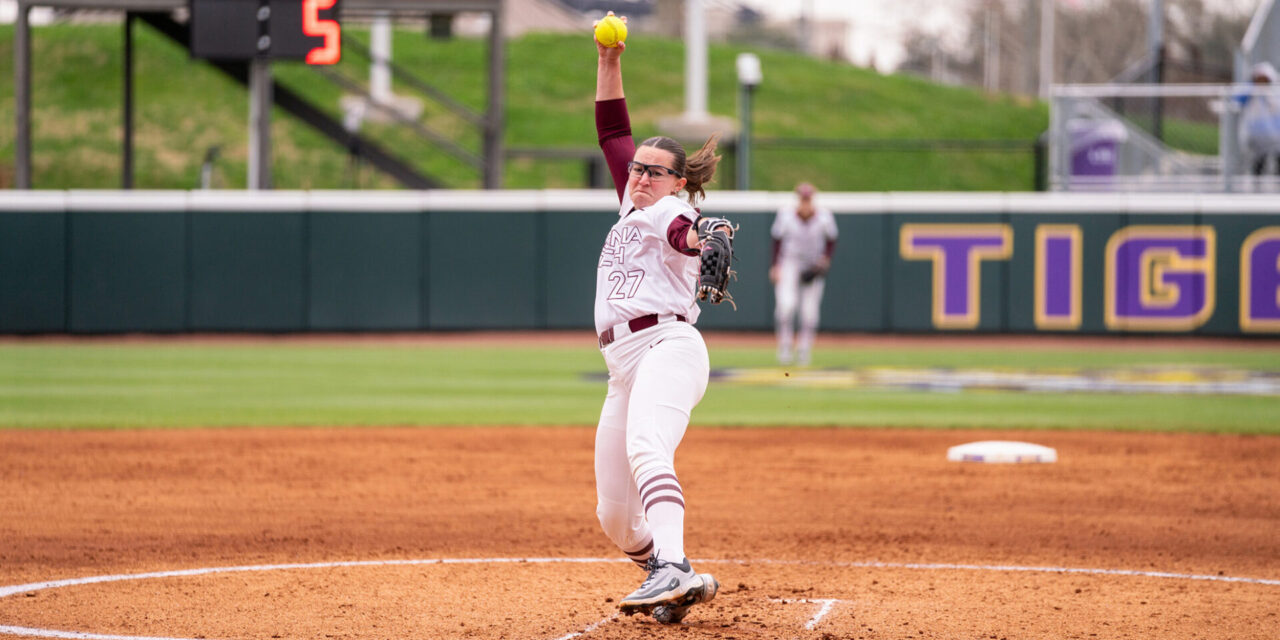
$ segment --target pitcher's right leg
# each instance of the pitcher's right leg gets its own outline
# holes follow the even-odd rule
[[[701,399],[707,384],[709,365],[705,344],[696,329],[682,323],[672,323],[644,356],[637,371],[630,395],[627,421],[629,462],[656,546],[648,567],[649,575],[639,588],[621,600],[620,609],[624,614],[649,613],[661,605],[680,605],[692,601],[691,591],[703,585],[685,555],[684,544],[685,497],[674,467],[675,452],[686,431],[691,411]]]

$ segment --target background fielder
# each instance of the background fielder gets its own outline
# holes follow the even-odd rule
[[[816,190],[810,183],[802,183],[796,188],[797,204],[779,209],[771,230],[773,240],[773,259],[769,274],[775,286],[775,321],[778,359],[781,364],[791,364],[793,360],[802,365],[808,365],[818,325],[824,285],[838,233],[834,217],[830,210],[816,206],[814,199]],[[796,341],[794,321],[798,309],[800,330]]]

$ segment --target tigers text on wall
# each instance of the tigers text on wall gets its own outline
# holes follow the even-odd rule
[[[1105,325],[1111,331],[1191,331],[1205,324],[1221,301],[1217,295],[1219,277],[1218,240],[1215,228],[1209,225],[1127,225],[1112,233],[1105,243],[1103,282],[1085,282],[1083,263],[1085,235],[1078,224],[1038,224],[1030,251],[1034,252],[1034,297],[1024,302],[1033,306],[1036,329],[1069,331],[1081,328],[1083,292],[1102,289]],[[984,263],[1009,260],[1015,253],[1013,228],[1007,224],[958,223],[936,224],[907,223],[899,227],[900,254],[903,259],[932,262],[932,324],[938,329],[974,329],[980,322],[981,274]],[[1246,332],[1272,332],[1280,330],[1280,226],[1268,226],[1251,232],[1239,247],[1239,328]]]

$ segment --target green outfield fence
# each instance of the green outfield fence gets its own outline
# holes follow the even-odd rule
[[[581,329],[591,327],[597,255],[616,213],[613,191],[265,192],[76,192],[6,191],[0,198],[0,333],[404,331],[495,329]],[[885,332],[1139,333],[1273,336],[1280,333],[1280,196],[1020,193],[823,193],[819,203],[836,211],[840,238],[823,305],[823,330]],[[738,224],[736,312],[727,305],[706,308],[699,325],[715,329],[771,330],[774,297],[767,276],[773,213],[793,197],[787,192],[711,192],[703,213],[730,217]]]

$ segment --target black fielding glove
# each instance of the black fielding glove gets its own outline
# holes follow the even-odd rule
[[[732,269],[733,249],[733,235],[736,229],[729,221],[721,218],[700,218],[697,222],[697,232],[702,245],[700,257],[700,269],[697,293],[699,299],[718,304],[726,300],[736,309],[736,305],[728,291],[729,279],[737,276]]]
[[[800,279],[802,283],[807,284],[811,283],[816,279],[825,275],[827,270],[817,265],[815,265],[803,271],[800,275]]]

